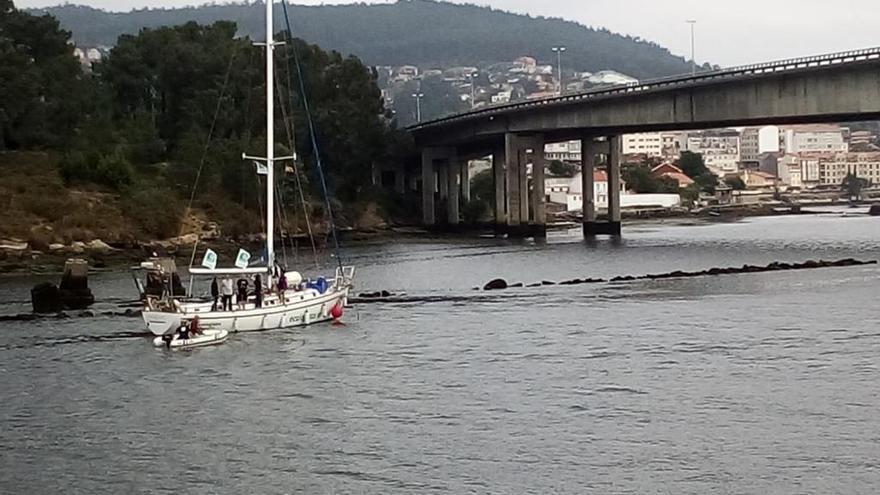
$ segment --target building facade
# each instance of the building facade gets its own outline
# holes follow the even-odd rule
[[[687,150],[694,153],[701,154],[707,167],[714,173],[721,177],[732,174],[736,174],[739,170],[740,156],[740,135],[738,131],[731,129],[693,133],[688,136],[687,143]]]
[[[850,150],[847,142],[848,130],[836,125],[806,125],[804,126],[792,126],[780,128],[780,150],[787,154],[814,153],[844,153]]]
[[[741,132],[740,141],[741,141],[740,148],[741,162],[742,168],[749,169],[758,169],[760,165],[760,128],[746,128]]]

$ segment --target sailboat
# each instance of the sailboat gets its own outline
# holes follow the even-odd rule
[[[143,319],[149,331],[158,336],[169,335],[198,316],[200,328],[207,331],[250,332],[295,327],[328,321],[339,317],[347,304],[355,273],[355,267],[343,266],[337,253],[338,266],[333,277],[320,277],[313,283],[304,283],[299,272],[288,272],[283,274],[290,288],[281,293],[264,289],[261,302],[252,295],[239,309],[232,311],[216,311],[213,302],[192,302],[183,298],[179,290],[177,298],[172,287],[159,297],[146,295]],[[266,165],[266,223],[265,240],[266,266],[259,267],[241,266],[233,268],[190,268],[190,275],[198,277],[248,277],[258,275],[272,288],[274,280],[283,275],[276,270],[275,257],[275,164],[293,157],[275,157],[275,126],[274,49],[281,43],[274,42],[273,0],[266,0],[266,120],[267,140],[265,157],[251,157],[243,155],[244,159],[258,161]],[[154,261],[142,263],[141,269],[157,272],[158,279],[173,279],[164,264]]]

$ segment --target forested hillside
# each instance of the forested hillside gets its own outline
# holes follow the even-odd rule
[[[481,7],[423,0],[400,0],[396,3],[310,6],[292,6],[290,13],[294,34],[307,41],[346,54],[355,54],[368,65],[395,65],[412,64],[424,67],[429,66],[484,65],[528,55],[549,63],[555,60],[550,48],[559,44],[567,45],[566,62],[568,67],[583,71],[615,70],[640,78],[686,73],[689,69],[687,61],[655,43],[559,19],[537,18]],[[239,34],[261,38],[263,10],[259,4],[233,4],[229,5],[206,5],[194,8],[137,10],[129,13],[111,13],[80,6],[66,5],[41,10],[58,18],[65,29],[72,31],[75,43],[87,46],[115,44],[120,34],[136,34],[141,28],[176,25],[189,21],[208,24],[221,20],[232,20],[239,26]],[[277,30],[282,30],[283,15],[278,15]]]

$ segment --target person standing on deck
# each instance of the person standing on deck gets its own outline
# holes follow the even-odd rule
[[[262,280],[261,275],[257,274],[254,279],[254,283],[255,301],[256,308],[262,308],[263,298],[263,293]]]
[[[218,281],[216,277],[214,277],[211,284],[211,295],[213,300],[213,304],[211,310],[213,312],[218,310],[218,304],[220,292],[219,289]]]
[[[238,306],[240,310],[245,310],[248,297],[248,287],[249,283],[247,279],[243,275],[237,282],[237,300]]]
[[[221,284],[221,288],[223,311],[232,311],[232,299],[234,292],[233,280],[228,276],[223,279]]]
[[[286,276],[286,270],[283,270],[280,275],[278,279],[278,285],[277,283],[278,288],[279,298],[281,304],[285,304],[286,300],[286,291],[288,288],[288,282]]]

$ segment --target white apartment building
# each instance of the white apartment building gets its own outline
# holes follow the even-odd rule
[[[687,150],[696,153],[701,154],[707,167],[715,174],[722,177],[729,174],[733,174],[739,172],[740,155],[740,133],[734,130],[721,130],[717,131],[708,131],[689,134],[687,141]]]
[[[679,158],[680,152],[686,148],[687,134],[679,132],[665,132],[663,133],[642,133],[626,135],[622,136],[622,153],[625,155],[645,155],[651,157],[659,157],[669,159]]]
[[[847,140],[848,130],[836,125],[806,125],[804,126],[793,126],[780,128],[780,149],[787,154],[812,153],[845,153],[849,151]]]
[[[819,157],[819,183],[828,186],[841,185],[848,174],[854,174],[858,177],[869,181],[873,184],[880,183],[880,152],[869,152],[865,153],[839,153]]]
[[[746,128],[741,132],[740,141],[740,157],[741,161],[744,166],[752,166],[757,167],[760,161],[760,128]]]
[[[545,160],[549,162],[555,160],[567,162],[580,162],[581,158],[581,141],[576,140],[558,143],[549,143],[545,145]]]
[[[640,133],[625,135],[622,138],[623,155],[634,155],[638,154],[653,157],[663,157],[663,135],[660,133]]]

